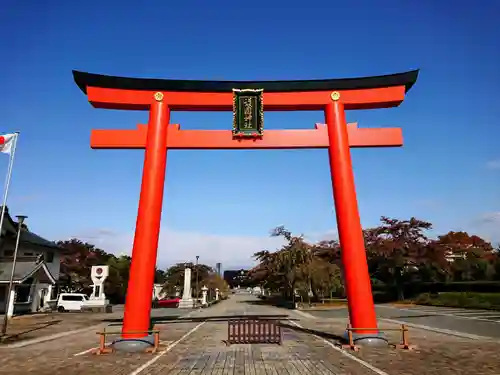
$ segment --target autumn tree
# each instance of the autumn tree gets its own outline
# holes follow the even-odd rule
[[[477,235],[469,235],[466,231],[455,232],[451,231],[446,234],[439,236],[434,242],[435,246],[439,247],[449,262],[454,281],[463,281],[486,280],[493,279],[495,275],[495,265],[491,260],[494,253],[494,249],[491,243],[486,241]]]
[[[500,280],[500,244],[495,249],[491,243],[476,235],[471,235],[466,232],[449,232],[431,240],[427,234],[432,227],[431,223],[414,218],[406,220],[383,217],[379,226],[363,230],[370,275],[373,281],[392,288],[399,299],[403,299],[405,287],[414,283],[461,281]],[[283,226],[271,230],[271,236],[279,236],[285,240],[285,244],[275,251],[263,250],[255,253],[254,257],[258,263],[248,274],[250,283],[277,292],[290,299],[298,292],[304,299],[312,295],[316,298],[324,298],[332,294],[343,295],[342,271],[342,248],[337,240],[321,241],[313,244],[306,241],[303,236],[295,236]],[[89,243],[74,238],[56,243],[64,250],[61,259],[61,272],[59,287],[61,291],[91,293],[90,271],[92,266],[109,265],[109,275],[105,284],[105,294],[114,303],[123,303],[127,290],[131,260],[131,256],[116,256]],[[178,263],[164,271],[157,268],[154,282],[162,284],[164,292],[170,295],[183,292],[185,266],[191,268],[191,284],[194,292],[198,281],[198,297],[204,284],[212,290],[218,287],[222,294],[229,292],[227,284],[208,265],[188,263]]]
[[[91,293],[91,289],[92,281],[90,275],[92,266],[103,265],[109,265],[109,274],[104,285],[105,294],[111,303],[124,303],[129,280],[129,274],[131,262],[131,257],[126,255],[116,256],[105,251],[89,243],[74,238],[66,241],[60,241],[56,244],[65,250],[62,254],[59,285],[60,290],[64,292],[78,292],[87,294]],[[163,271],[156,269],[155,281],[161,282],[163,277]]]
[[[300,283],[300,290],[307,292],[310,290],[311,284],[310,266],[313,260],[313,254],[311,245],[304,241],[303,236],[293,236],[292,233],[283,226],[279,226],[271,231],[271,236],[282,236],[287,242],[282,248],[274,254],[275,267],[277,274],[282,275],[284,281],[283,290],[286,297],[293,297],[298,283]]]
[[[433,227],[431,223],[417,219],[413,217],[408,220],[401,220],[384,216],[380,218],[381,224],[377,227],[364,230],[365,244],[369,260],[369,269],[371,274],[377,279],[394,287],[399,300],[404,299],[404,284],[412,280],[413,277],[418,274],[419,267],[423,265],[429,265],[428,250],[429,241],[426,232]]]
[[[250,278],[257,284],[267,289],[280,290],[285,298],[292,298],[297,291],[302,298],[308,299],[312,293],[315,297],[320,298],[327,296],[333,291],[341,288],[340,268],[333,262],[326,249],[330,244],[325,243],[317,247],[306,242],[302,236],[294,236],[286,227],[280,226],[271,231],[271,236],[281,236],[287,241],[281,248],[274,252],[266,250],[255,253],[254,257],[260,263],[250,271]]]
[[[275,254],[267,250],[262,250],[254,254],[254,258],[258,261],[258,265],[249,271],[248,276],[252,285],[259,286],[266,289],[278,290],[282,283],[282,276],[277,273],[278,266],[275,262]]]
[[[104,264],[108,261],[111,255],[89,243],[73,238],[66,241],[60,241],[56,244],[65,250],[61,259],[61,267],[60,288],[65,291],[70,292],[74,292],[89,293],[92,282],[90,278],[91,267]]]
[[[207,277],[202,280],[201,285],[208,287],[208,294],[209,300],[214,298],[216,289],[220,290],[219,291],[220,298],[226,298],[229,294],[229,286],[225,280],[221,276],[215,272],[211,272]]]

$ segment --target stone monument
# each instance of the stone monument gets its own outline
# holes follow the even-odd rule
[[[186,266],[184,273],[184,283],[183,294],[181,300],[180,299],[178,308],[193,308],[194,304],[193,297],[192,299],[191,282],[191,269],[187,267]]]
[[[201,290],[202,292],[202,294],[201,305],[204,306],[208,305],[207,300],[207,296],[208,288],[205,286],[203,286]]]
[[[91,271],[91,278],[93,282],[92,289],[92,293],[88,300],[84,302],[82,310],[88,310],[100,312],[111,312],[111,306],[106,298],[104,291],[104,283],[108,276],[109,272],[109,266],[105,265],[99,266],[92,266]]]

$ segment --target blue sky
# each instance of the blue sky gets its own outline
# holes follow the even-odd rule
[[[176,2],[88,1],[80,3],[63,1],[23,2],[4,0],[0,21],[2,123],[0,132],[21,131],[9,202],[13,214],[27,214],[31,230],[54,240],[77,236],[115,252],[129,253],[136,217],[143,158],[143,151],[124,150],[114,151],[89,149],[90,128],[132,128],[147,121],[147,113],[92,109],[72,80],[71,69],[114,75],[187,79],[247,80],[310,79],[352,77],[393,73],[421,68],[420,78],[401,107],[384,110],[348,112],[348,121],[357,121],[361,127],[402,126],[406,145],[398,149],[354,149],[352,154],[363,226],[375,226],[382,215],[404,218],[414,216],[434,222],[435,233],[462,229],[500,240],[500,152],[498,147],[500,108],[498,63],[500,59],[498,17],[500,6],[495,0],[483,0],[480,7],[457,1],[316,1],[313,7],[288,1],[188,1]],[[267,236],[270,228],[281,224],[315,239],[334,235],[336,226],[326,150],[265,151],[169,151],[159,259],[162,265],[199,255],[208,262],[222,261],[226,266],[249,264],[249,254],[277,244]],[[198,113],[174,112],[171,123],[180,123],[183,129],[231,129],[231,113]],[[282,112],[265,114],[265,129],[308,128],[324,120],[321,112]],[[240,200],[241,190],[256,192],[257,202]],[[0,159],[0,170],[7,169],[6,155]]]

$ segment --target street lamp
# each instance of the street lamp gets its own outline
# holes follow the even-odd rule
[[[9,283],[8,292],[5,301],[6,301],[5,306],[4,319],[1,333],[1,337],[6,335],[7,328],[9,315],[9,308],[11,301],[10,301],[13,285],[15,270],[20,240],[22,225],[27,216],[21,215],[17,216],[18,222],[17,235],[14,252],[12,267]],[[14,304],[15,300],[11,302]]]
[[[196,304],[198,305],[199,300],[198,299],[199,295],[197,294],[199,293],[198,286],[198,277],[199,273],[198,272],[198,267],[199,257],[197,254],[196,259],[195,273],[196,281],[195,287],[196,293]]]

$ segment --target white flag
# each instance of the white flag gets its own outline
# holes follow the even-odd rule
[[[14,142],[17,135],[17,133],[12,133],[14,134],[8,134],[0,135],[0,152],[4,153],[11,154]]]

